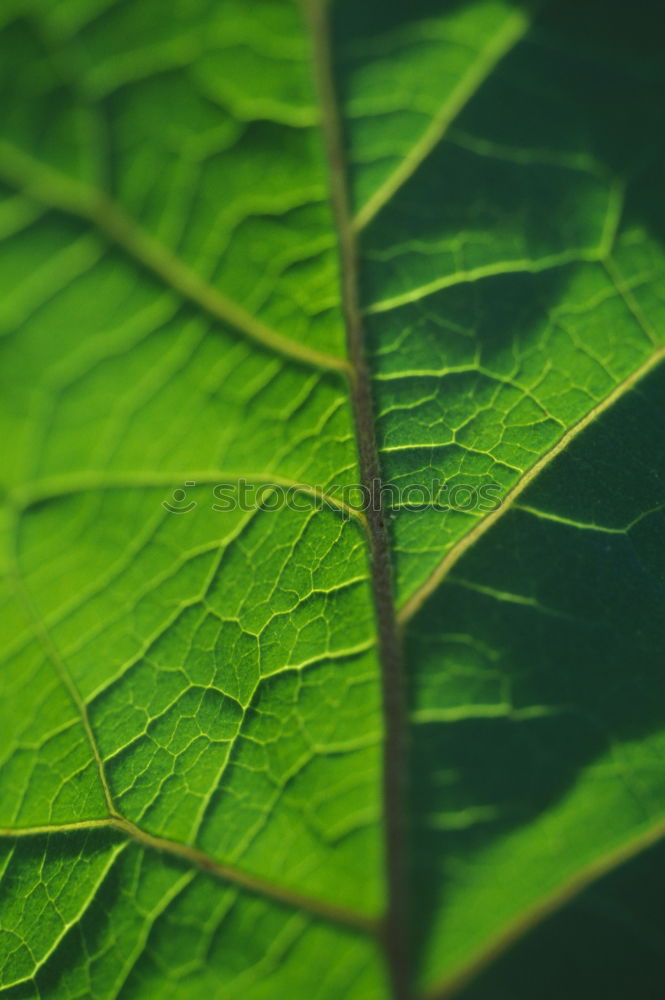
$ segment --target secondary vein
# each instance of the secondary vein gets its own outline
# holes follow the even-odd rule
[[[98,473],[93,471],[52,477],[25,484],[7,495],[8,502],[18,510],[23,511],[36,504],[84,492],[95,491],[132,489],[173,488],[184,484],[194,486],[236,484],[243,481],[264,486],[276,486],[304,494],[353,518],[365,526],[366,521],[363,511],[319,487],[280,475],[248,471],[204,469],[181,472],[146,471],[110,472]]]
[[[631,859],[654,846],[665,838],[665,818],[641,831],[637,836],[598,858],[520,915],[486,944],[478,954],[425,994],[424,1000],[450,1000],[522,937],[575,898],[592,885]]]
[[[92,223],[99,231],[186,299],[193,302],[207,313],[275,353],[315,368],[348,373],[348,361],[284,337],[210,285],[141,227],[107,196],[76,181],[27,155],[4,140],[0,144],[0,177],[39,203]]]
[[[519,41],[529,28],[529,19],[522,10],[512,12],[495,36],[487,44],[451,93],[419,140],[387,179],[374,193],[360,210],[353,221],[356,231],[364,228],[394,196],[442,139],[449,126],[457,117],[500,61]]]
[[[63,824],[43,825],[14,829],[0,828],[0,838],[21,838],[107,829],[117,831],[146,848],[175,857],[192,865],[209,875],[258,895],[327,920],[374,935],[377,929],[376,921],[354,911],[289,890],[230,865],[219,862],[204,851],[181,842],[149,833],[118,813],[114,812],[105,818]]]
[[[510,510],[515,501],[546,466],[565,450],[571,441],[658,365],[665,357],[665,346],[650,355],[643,365],[616,386],[614,390],[567,431],[525,474],[507,494],[498,508],[483,519],[455,545],[451,548],[429,576],[401,607],[398,617],[401,625],[405,625],[420,609],[428,598],[438,587],[463,555],[487,530]]]

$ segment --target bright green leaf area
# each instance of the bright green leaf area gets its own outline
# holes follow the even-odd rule
[[[562,996],[656,999],[665,984],[665,922],[655,887],[663,877],[665,825],[665,366],[665,203],[663,199],[665,24],[656,0],[632,10],[618,0],[521,4],[515,0],[178,0],[5,0],[0,11],[0,640],[0,994],[8,1000],[444,1000],[560,1000]],[[386,486],[389,559],[376,555],[377,519],[349,507],[347,489],[366,480],[373,447]],[[395,622],[404,673],[406,732],[401,733],[391,655],[376,623]],[[397,813],[392,793],[395,746],[402,746],[403,798]],[[360,353],[366,358],[372,412],[362,403]],[[408,942],[409,958],[396,954],[387,926]],[[264,502],[241,503],[248,482]],[[406,832],[397,852],[391,845],[402,816]],[[401,904],[390,887],[401,880],[409,892]],[[465,502],[491,489],[492,505]],[[294,503],[272,504],[288,488]]]

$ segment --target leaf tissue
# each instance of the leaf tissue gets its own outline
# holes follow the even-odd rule
[[[665,915],[661,904],[665,851],[665,201],[663,197],[665,26],[660,2],[555,0],[4,0],[0,13],[0,636],[0,997],[10,1000],[558,1000],[562,997],[656,1000],[665,990]]]

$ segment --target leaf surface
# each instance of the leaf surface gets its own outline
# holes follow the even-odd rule
[[[603,995],[640,975],[646,996],[663,964],[654,941],[658,918],[641,889],[661,863],[665,802],[662,672],[665,439],[662,111],[653,97],[663,78],[656,4],[627,26],[621,4],[518,4],[502,0],[400,4],[276,0],[125,4],[112,0],[9,0],[0,16],[0,337],[4,455],[0,531],[3,685],[0,707],[0,992],[10,998],[268,998],[378,1000],[462,995],[532,997],[528,969],[579,968],[578,984],[599,981],[603,942],[630,925],[630,943]],[[558,998],[565,986],[552,977],[539,993]]]

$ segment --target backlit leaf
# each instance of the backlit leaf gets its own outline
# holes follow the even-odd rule
[[[241,1000],[413,1000],[656,996],[663,990],[663,913],[653,897],[665,833],[665,689],[662,682],[665,605],[665,215],[662,207],[664,27],[658,5],[490,0],[178,0],[6,0],[0,14],[0,418],[3,443],[0,522],[2,681],[0,705],[0,994],[8,1000]]]

